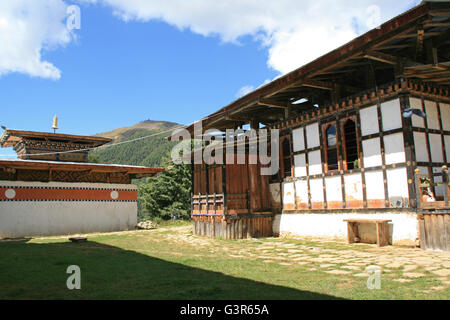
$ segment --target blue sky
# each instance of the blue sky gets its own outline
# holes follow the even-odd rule
[[[278,73],[266,67],[267,53],[259,44],[250,39],[243,39],[241,46],[223,42],[217,37],[205,37],[186,31],[181,31],[163,22],[153,21],[146,23],[122,21],[111,15],[108,9],[100,7],[90,7],[82,10],[82,27],[77,33],[79,39],[63,48],[45,53],[43,58],[50,61],[62,71],[61,79],[57,80],[44,79],[16,73],[0,77],[0,96],[2,106],[1,123],[9,128],[16,128],[49,131],[53,115],[58,114],[61,132],[87,134],[93,134],[136,123],[147,119],[189,123],[232,101],[240,88],[249,83],[259,83],[274,76]]]
[[[394,6],[388,1],[363,1],[356,7],[352,1],[302,1],[303,7],[292,7],[292,0],[282,0],[277,7],[276,2],[252,1],[225,1],[223,6],[218,7],[207,1],[195,7],[186,6],[186,2],[175,0],[163,3],[158,1],[92,0],[71,1],[61,0],[35,0],[32,4],[25,0],[6,0],[0,4],[0,41],[5,44],[0,50],[0,101],[1,109],[0,124],[10,128],[50,132],[53,115],[58,114],[60,133],[91,135],[148,120],[163,120],[188,124],[213,112],[253,89],[305,63],[368,30],[367,8],[374,3],[380,7],[380,22],[392,18],[419,1],[400,1]],[[81,30],[65,31],[66,6],[76,3],[81,9]],[[329,8],[317,16],[321,5]],[[15,27],[20,20],[25,30]],[[0,154],[12,153],[3,149]]]

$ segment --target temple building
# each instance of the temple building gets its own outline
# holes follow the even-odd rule
[[[0,160],[0,238],[15,238],[20,237],[118,231],[134,229],[137,223],[137,186],[132,184],[132,179],[154,176],[165,169],[143,167],[88,163],[88,152],[93,148],[109,143],[111,139],[97,137],[14,130],[5,130],[0,138],[1,148],[13,147],[19,159]]]
[[[239,238],[267,236],[289,233],[302,236],[347,237],[349,230],[346,219],[365,219],[366,223],[359,223],[359,238],[368,242],[376,241],[378,229],[369,222],[379,218],[389,221],[389,242],[419,244],[424,248],[450,250],[450,209],[448,197],[448,168],[450,160],[450,1],[424,1],[419,5],[344,45],[242,97],[205,118],[201,123],[188,128],[196,139],[204,139],[208,130],[221,133],[225,141],[228,129],[257,129],[279,130],[280,138],[278,145],[271,145],[272,152],[279,153],[279,171],[270,177],[261,174],[262,163],[231,164],[226,150],[222,164],[194,163],[192,210],[195,234],[228,238]],[[201,127],[203,131],[196,133],[195,127]]]

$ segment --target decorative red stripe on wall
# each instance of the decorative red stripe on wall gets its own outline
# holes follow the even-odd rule
[[[42,201],[48,200],[55,201],[71,201],[69,200],[78,201],[137,201],[137,190],[94,189],[66,188],[47,188],[19,187],[0,187],[0,200],[23,201],[31,201],[29,200]]]

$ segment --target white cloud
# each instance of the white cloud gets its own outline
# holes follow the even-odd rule
[[[238,98],[242,97],[255,90],[255,87],[251,85],[246,85],[239,89],[237,93],[236,94],[236,98]]]
[[[2,0],[0,3],[0,76],[6,74],[14,72],[22,73],[35,77],[39,77],[53,79],[59,79],[61,75],[61,71],[51,63],[42,59],[42,54],[44,50],[53,50],[61,46],[68,44],[73,38],[73,34],[67,30],[65,23],[67,4],[61,0]]]
[[[189,29],[193,32],[206,36],[218,35],[223,42],[238,42],[241,36],[251,35],[269,49],[268,66],[283,74],[293,70],[339,46],[344,44],[363,32],[369,30],[368,25],[373,26],[374,20],[369,14],[374,12],[372,5],[377,5],[381,8],[380,16],[381,20],[385,21],[399,14],[413,5],[418,4],[421,0],[401,0],[397,1],[385,0],[301,0],[279,0],[275,1],[267,0],[229,0],[225,1],[197,0],[172,0],[168,1],[152,0],[79,0],[80,2],[101,3],[113,8],[114,14],[126,21],[133,20],[142,21],[161,20],[180,29]]]
[[[247,85],[240,88],[236,94],[236,98],[238,98],[242,97],[263,86],[271,82],[273,80],[267,79],[261,84],[261,85],[256,88],[252,85]]]
[[[224,42],[238,43],[241,36],[250,35],[268,49],[269,57],[267,63],[270,68],[284,74],[345,43],[368,29],[367,24],[374,24],[368,15],[368,8],[374,4],[381,8],[381,19],[384,21],[395,16],[421,0],[357,0],[276,0],[225,0],[221,1],[201,0],[77,0],[81,4],[100,4],[112,8],[114,14],[125,21],[135,20],[144,22],[152,20],[161,20],[180,29],[188,29],[195,33],[207,36],[217,36]],[[60,79],[61,71],[50,62],[42,59],[43,52],[66,45],[72,41],[74,34],[65,27],[67,0],[0,0],[0,75],[15,72],[52,79]]]

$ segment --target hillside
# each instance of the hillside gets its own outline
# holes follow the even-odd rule
[[[171,129],[178,127],[180,125],[172,122],[146,120],[133,126],[119,128],[108,132],[96,134],[99,136],[113,139],[113,143],[127,141],[161,132],[165,133],[141,140],[116,146],[106,148],[102,148],[91,153],[91,159],[95,159],[95,162],[146,166],[153,167],[158,167],[162,165],[162,159],[170,154],[171,148],[177,143],[168,141],[167,138],[171,133]]]

